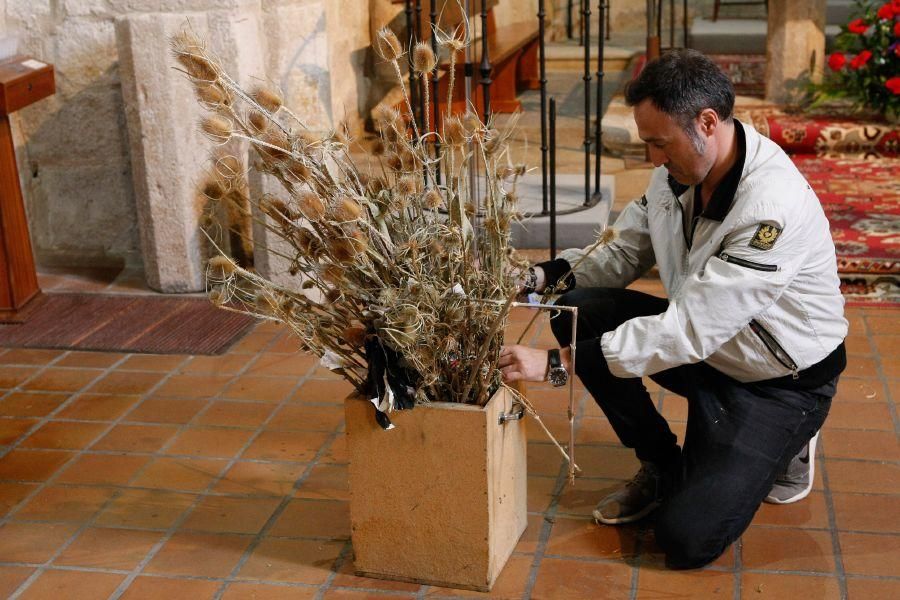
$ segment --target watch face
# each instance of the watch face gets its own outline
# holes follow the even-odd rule
[[[566,385],[568,381],[568,373],[564,367],[560,367],[550,369],[548,376],[549,382],[556,387],[561,387]]]

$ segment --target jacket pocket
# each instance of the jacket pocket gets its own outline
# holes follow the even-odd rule
[[[757,270],[769,272],[774,272],[778,270],[777,265],[771,265],[759,263],[732,256],[726,253],[722,253],[718,256],[722,261]]]
[[[759,338],[780,364],[791,370],[793,379],[799,379],[799,368],[796,362],[784,349],[773,335],[763,327],[755,319],[750,321],[749,325],[751,329]]]

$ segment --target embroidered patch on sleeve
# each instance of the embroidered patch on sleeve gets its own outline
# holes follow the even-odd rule
[[[749,244],[752,247],[762,250],[768,250],[773,247],[782,230],[772,225],[760,224]]]

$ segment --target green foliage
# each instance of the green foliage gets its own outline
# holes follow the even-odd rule
[[[900,38],[900,0],[884,2],[873,2],[869,0],[857,0],[857,8],[852,20],[842,27],[842,31],[836,39],[836,49],[829,57],[822,83],[812,87],[814,108],[834,99],[846,99],[851,101],[856,109],[862,111],[876,111],[888,119],[895,120],[900,116]]]

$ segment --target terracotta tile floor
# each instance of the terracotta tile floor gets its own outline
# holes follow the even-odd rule
[[[259,325],[222,357],[162,356],[10,349],[0,351],[0,596],[16,598],[414,598],[479,594],[353,576],[348,512],[347,455],[341,402],[351,387],[320,368],[312,357],[293,353],[294,343],[279,327]],[[666,572],[648,526],[597,527],[589,513],[600,496],[634,472],[637,464],[631,452],[620,447],[605,418],[582,390],[578,390],[577,457],[585,475],[567,487],[565,464],[537,426],[529,429],[529,526],[490,596],[509,598],[658,598],[662,597],[825,598],[900,598],[900,426],[895,399],[900,392],[900,373],[887,367],[900,343],[899,310],[850,309],[850,364],[820,441],[814,492],[803,502],[787,506],[764,505],[743,538],[707,569],[686,573]],[[550,429],[561,438],[567,437],[566,393],[534,386],[529,391]],[[684,400],[651,386],[662,413],[682,435],[687,411]],[[53,272],[54,287],[109,288],[81,274],[74,283]],[[549,345],[547,323],[541,318],[526,337],[531,343]],[[518,313],[510,323],[509,334],[520,334],[529,315]],[[661,294],[658,280],[637,281],[638,289]]]

